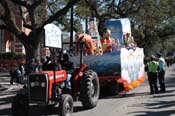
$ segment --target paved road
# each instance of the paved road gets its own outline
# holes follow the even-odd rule
[[[146,81],[140,86],[126,93],[119,93],[121,94],[116,96],[110,97],[108,97],[100,99],[100,100],[97,107],[91,110],[86,111],[80,110],[76,111],[73,116],[175,116],[175,65],[174,65],[169,68],[168,69],[166,73],[166,81],[167,91],[166,93],[151,95],[149,94],[149,90],[148,81]]]
[[[100,99],[96,108],[89,110],[83,110],[82,106],[80,102],[75,102],[74,105],[74,112],[73,116],[175,116],[175,63],[173,66],[169,67],[166,73],[166,80],[167,92],[161,94],[149,95],[149,89],[148,82],[146,81],[140,86],[128,92],[124,92],[119,94],[119,95],[107,97],[104,97]],[[5,116],[10,116],[11,114],[11,109],[10,109],[13,96],[22,88],[22,85],[18,84],[10,85],[9,82],[9,78],[4,76],[0,75],[0,115]],[[32,107],[30,110],[30,116],[45,116],[47,115],[52,116],[50,115],[56,116],[56,115],[52,110],[48,110],[48,108],[44,107],[36,108],[38,107]]]

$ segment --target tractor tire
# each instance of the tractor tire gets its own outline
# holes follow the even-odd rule
[[[109,82],[108,86],[109,90],[109,94],[113,96],[114,95],[118,94],[119,92],[119,85],[116,81],[112,81],[110,82]]]
[[[61,97],[61,100],[59,106],[59,116],[72,116],[73,110],[73,99],[71,95],[67,94],[63,94]]]
[[[24,93],[20,93],[18,94],[14,97],[14,98],[12,102],[12,116],[27,116],[28,114],[29,108],[29,104],[28,95]]]
[[[85,71],[82,78],[81,77],[80,84],[80,100],[82,103],[84,108],[86,109],[90,109],[96,106],[99,98],[100,87],[99,83],[99,79],[96,72],[95,72],[91,70],[87,70],[89,71]]]

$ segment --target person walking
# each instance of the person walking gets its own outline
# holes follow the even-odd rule
[[[156,58],[153,54],[151,57],[151,60],[147,62],[148,71],[147,74],[148,74],[148,78],[150,89],[150,94],[157,94],[158,93],[157,80],[157,76],[159,64],[158,63],[156,60]]]
[[[166,91],[164,79],[165,75],[165,71],[167,66],[164,58],[163,58],[161,53],[157,53],[159,65],[158,78],[160,86],[160,92],[165,92]]]
[[[29,73],[36,72],[36,68],[37,66],[35,58],[32,58],[29,66]]]

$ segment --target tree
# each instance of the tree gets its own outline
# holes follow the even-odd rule
[[[134,36],[135,40],[138,44],[139,47],[143,47],[145,50],[145,54],[148,55],[155,53],[157,51],[161,51],[165,54],[170,53],[168,52],[173,52],[173,49],[174,50],[170,43],[174,43],[173,38],[175,24],[174,21],[175,12],[173,9],[175,5],[174,6],[173,0],[166,0],[162,1],[158,0],[80,0],[82,1],[78,3],[75,8],[75,15],[76,19],[74,23],[75,24],[79,24],[75,22],[81,22],[82,19],[85,20],[89,17],[96,17],[98,22],[98,28],[101,36],[102,34],[105,20],[113,18],[117,19],[118,18],[128,18],[131,20],[132,28],[132,35]],[[78,25],[74,25],[77,30],[82,30],[79,28],[77,29]],[[70,23],[64,23],[64,25],[68,24]],[[80,24],[79,27],[81,26]]]
[[[29,62],[31,58],[35,58],[37,55],[36,51],[41,40],[41,36],[43,35],[43,28],[46,24],[51,23],[54,21],[57,21],[64,17],[71,7],[78,2],[80,1],[78,0],[67,0],[67,2],[64,6],[62,5],[60,9],[61,10],[58,10],[51,15],[46,15],[47,13],[47,8],[48,10],[50,4],[55,4],[55,3],[59,1],[55,0],[49,0],[50,3],[49,5],[47,0],[0,0],[0,6],[1,10],[0,19],[0,29],[4,29],[8,31],[17,37],[21,42],[24,46],[26,53],[26,61]],[[28,35],[21,30],[17,25],[15,19],[15,11],[20,12],[18,13],[20,18],[23,22],[23,26],[31,31],[30,32]]]
[[[160,51],[165,55],[168,53],[173,52],[173,48],[171,44],[174,43],[175,43],[175,41],[173,38],[174,33],[175,29],[174,27],[175,25],[174,20],[175,12],[171,9],[174,7],[173,0],[167,0],[156,2],[154,1],[156,0],[148,0],[144,1],[141,7],[141,8],[137,14],[138,15],[132,14],[131,16],[133,20],[134,24],[136,28],[133,28],[134,36],[136,36],[136,41],[140,43],[138,44],[145,49],[146,56],[147,55],[155,54],[155,52]]]
[[[174,49],[171,44],[175,42],[175,40],[172,35],[174,35],[175,27],[175,16],[175,12],[173,9],[175,5],[173,1],[174,0],[120,0],[99,0],[95,2],[92,0],[85,0],[88,5],[91,9],[87,9],[91,12],[91,16],[93,16],[97,18],[99,22],[98,26],[100,34],[102,34],[102,31],[104,27],[104,21],[107,19],[116,18],[123,18],[127,17],[131,20],[132,28],[132,35],[134,36],[135,40],[138,44],[139,47],[141,47],[145,48],[145,51],[146,55],[149,55],[159,51],[163,52],[165,55],[170,52],[173,52]]]

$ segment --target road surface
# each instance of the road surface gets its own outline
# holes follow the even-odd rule
[[[167,69],[166,74],[166,82],[167,92],[165,93],[156,94],[152,95],[149,94],[149,88],[147,80],[138,87],[128,92],[121,92],[119,95],[100,98],[100,99],[96,108],[89,110],[84,110],[80,102],[75,102],[74,105],[74,111],[73,116],[175,116],[175,64],[173,65]],[[0,115],[5,116],[10,116],[11,114],[11,104],[13,96],[22,88],[22,85],[17,84],[11,85],[9,83],[9,79],[8,77],[0,76]],[[45,107],[40,107],[39,109],[36,105],[36,107],[31,107],[29,115],[32,116],[56,116],[56,113],[53,111]]]

